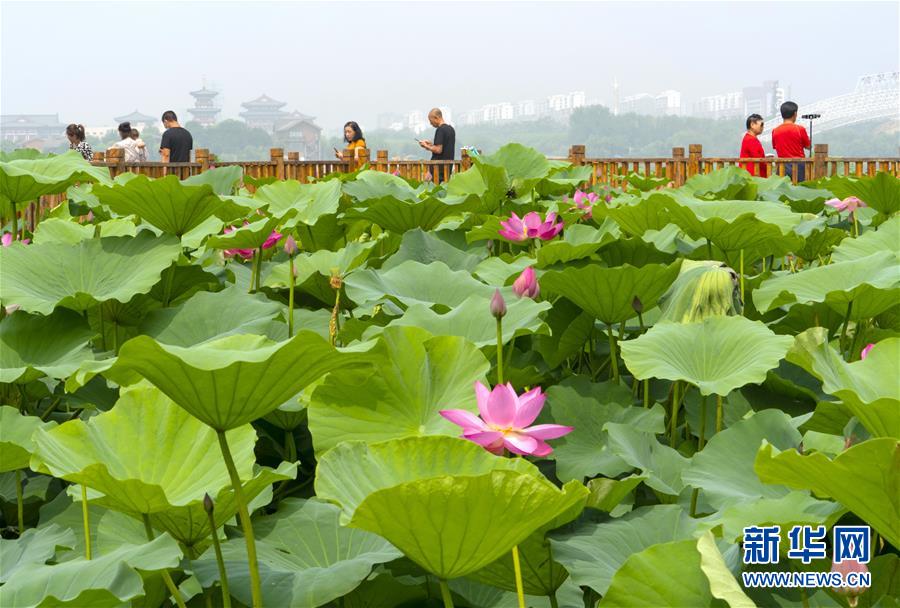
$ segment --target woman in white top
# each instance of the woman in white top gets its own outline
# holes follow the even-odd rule
[[[132,139],[131,135],[132,129],[129,122],[123,122],[118,126],[118,130],[121,140],[113,144],[110,148],[119,148],[124,150],[124,162],[131,163],[141,162],[146,159],[146,151],[142,154],[141,148],[143,141]]]

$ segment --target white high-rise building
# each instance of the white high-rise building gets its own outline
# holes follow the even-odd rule
[[[655,97],[656,114],[661,115],[680,115],[682,112],[681,99],[681,95],[679,91],[671,90],[664,90]]]
[[[586,94],[582,91],[578,91],[562,94],[551,95],[547,99],[549,110],[557,112],[575,109],[586,105]]]

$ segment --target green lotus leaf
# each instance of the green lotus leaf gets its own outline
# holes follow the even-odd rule
[[[334,304],[335,292],[330,283],[331,275],[336,274],[345,279],[349,277],[353,271],[363,266],[372,255],[380,241],[372,240],[365,242],[352,242],[337,251],[321,250],[308,254],[300,254],[294,258],[295,292],[308,293],[331,308]],[[280,289],[287,289],[289,285],[289,261],[271,267],[263,280],[264,286]]]
[[[865,441],[851,447],[832,459],[821,453],[802,455],[795,450],[780,452],[769,444],[763,444],[757,455],[754,468],[762,482],[783,484],[793,488],[810,490],[818,496],[831,497],[855,513],[894,546],[900,546],[900,465],[900,444],[894,438],[879,438]]]
[[[900,262],[900,248],[898,244],[900,240],[900,217],[894,217],[884,222],[875,230],[868,230],[857,238],[845,238],[839,246],[834,249],[832,256],[832,262],[845,262],[867,257],[873,254],[886,251],[894,253],[896,257]]]
[[[587,485],[590,492],[586,505],[589,508],[609,512],[615,516],[614,512],[618,506],[631,508],[628,504],[622,502],[634,491],[637,486],[648,478],[638,475],[630,475],[621,479],[614,479],[599,477],[590,480]]]
[[[20,160],[24,159],[31,160],[42,158],[48,158],[50,154],[43,154],[40,150],[32,148],[18,148],[8,151],[0,151],[0,161],[7,162],[14,160]]]
[[[196,265],[179,265],[171,266],[162,272],[160,281],[150,290],[149,295],[161,303],[165,307],[185,301],[199,291],[217,291],[221,286],[220,282],[216,275]]]
[[[232,429],[264,416],[295,395],[304,387],[330,371],[346,365],[352,365],[369,360],[364,352],[339,351],[330,346],[328,342],[313,332],[301,331],[288,341],[273,342],[265,337],[245,334],[229,336],[192,347],[184,347],[161,344],[144,335],[128,341],[121,349],[117,363],[112,369],[119,373],[137,373],[148,380],[195,417],[217,430]]]
[[[549,176],[554,169],[554,165],[543,155],[532,148],[516,143],[511,143],[503,146],[491,155],[476,156],[472,158],[477,166],[486,165],[505,168],[509,181],[518,194],[526,194],[543,179]]]
[[[687,484],[702,490],[703,497],[718,510],[746,503],[757,498],[780,498],[789,493],[785,487],[762,484],[753,470],[753,463],[761,443],[765,440],[781,450],[798,447],[801,439],[800,433],[792,425],[790,416],[776,409],[768,409],[756,413],[712,436],[703,449],[695,454],[687,468],[682,473],[682,480]]]
[[[813,328],[796,336],[794,345],[787,355],[786,359],[822,380],[822,390],[841,399],[843,403],[873,436],[900,439],[900,387],[897,382],[896,368],[900,352],[900,338],[889,338],[878,343],[864,360],[848,363],[828,343],[826,330],[822,328]]]
[[[65,192],[67,188],[77,182],[94,182],[107,183],[111,181],[108,168],[102,167],[94,167],[75,151],[70,151],[65,154],[43,158],[23,158],[0,161],[0,203],[5,205],[11,203],[17,204],[33,201],[44,195]]]
[[[285,226],[289,227],[304,224],[310,226],[317,224],[320,218],[337,213],[341,197],[341,182],[333,180],[308,184],[302,184],[295,180],[283,180],[262,186],[255,193],[253,199],[259,207],[265,207],[272,216],[285,220]]]
[[[32,436],[38,428],[48,429],[56,426],[56,422],[44,422],[39,417],[22,415],[16,408],[5,406],[0,406],[0,472],[4,472],[27,468],[35,446]]]
[[[500,257],[489,257],[478,264],[472,272],[473,276],[490,285],[503,285],[516,277],[526,268],[535,264],[535,259],[524,255],[521,255],[508,262],[504,259]]]
[[[729,166],[710,173],[699,173],[689,178],[682,187],[682,191],[689,193],[699,198],[706,199],[733,200],[752,201],[756,199],[757,191],[757,185],[746,171],[737,166]]]
[[[368,577],[374,565],[401,557],[402,553],[381,538],[371,533],[339,525],[340,508],[315,500],[284,499],[277,512],[253,522],[261,577],[265,580],[263,595],[264,604],[268,606],[289,606],[297,608],[316,608],[348,593]],[[246,563],[246,545],[242,539],[232,539],[221,545],[230,587],[236,598],[248,606],[251,602],[250,585]],[[220,578],[215,558],[210,549],[200,560],[192,562],[192,568],[203,586],[207,587]]]
[[[426,265],[413,261],[407,261],[389,270],[381,271],[370,269],[361,270],[348,277],[344,284],[348,297],[360,306],[367,307],[384,302],[395,302],[401,305],[424,304],[428,306],[439,304],[452,308],[459,305],[473,294],[489,300],[495,289],[478,281],[465,271],[454,271],[441,262],[435,262]]]
[[[384,270],[388,270],[397,266],[406,261],[411,260],[424,264],[429,264],[436,261],[442,262],[455,271],[463,270],[472,272],[485,257],[486,253],[483,249],[465,251],[465,242],[460,243],[460,247],[452,244],[451,240],[454,233],[444,231],[438,232],[427,232],[420,229],[414,229],[404,233],[398,251],[393,255],[380,267]]]
[[[128,218],[116,218],[94,224],[80,224],[69,219],[51,217],[41,221],[35,229],[33,242],[36,244],[55,243],[74,245],[84,240],[93,238],[98,227],[101,237],[118,236],[136,236],[137,228],[132,220]]]
[[[432,230],[447,217],[478,209],[479,200],[473,197],[458,201],[430,196],[420,200],[397,199],[393,195],[364,201],[364,207],[352,207],[345,212],[345,219],[365,219],[387,230],[400,234],[412,229]]]
[[[571,531],[551,533],[550,538],[554,558],[565,566],[574,582],[580,585],[589,587],[602,594],[606,593],[615,574],[630,556],[661,543],[690,539],[694,537],[700,522],[689,517],[683,509],[676,505],[657,505],[649,507],[641,507],[617,519],[601,523],[584,521]]]
[[[852,319],[867,319],[875,316],[894,306],[900,297],[900,268],[896,254],[892,251],[881,251],[862,258],[816,267],[796,273],[783,271],[766,280],[752,292],[752,300],[758,311],[765,312],[781,306],[823,302],[839,313],[846,314],[848,307],[852,302]]]
[[[545,321],[550,329],[550,335],[537,334],[532,339],[532,348],[539,353],[551,369],[559,367],[570,357],[574,356],[583,349],[590,337],[594,327],[594,319],[590,314],[583,311],[577,306],[565,298],[558,298],[554,303],[552,309],[546,314]]]
[[[372,444],[353,441],[343,443],[323,455],[317,464],[316,495],[341,505],[341,522],[381,535],[423,568],[441,578],[456,578],[474,572],[496,560],[539,528],[586,499],[587,491],[578,481],[566,484],[561,491],[523,459],[507,459],[495,456],[472,442],[448,437],[415,437]]]
[[[670,196],[667,206],[671,221],[677,224],[691,237],[707,239],[722,250],[734,252],[767,242],[777,241],[784,238],[794,239],[793,230],[803,221],[803,216],[794,212],[785,204],[762,201],[725,200],[721,201],[704,201],[680,194]]]
[[[649,410],[631,406],[632,392],[623,386],[613,383],[591,384],[584,378],[571,378],[547,389],[547,401],[555,422],[575,427],[571,433],[554,441],[554,457],[557,463],[556,472],[560,480],[581,479],[598,475],[615,476],[630,470],[631,466],[610,450],[608,434],[603,429],[605,422],[624,422],[645,433],[664,432],[664,412],[658,407]]]
[[[127,602],[142,597],[146,592],[141,572],[158,571],[178,566],[182,553],[174,539],[167,535],[161,535],[149,543],[138,545],[124,545],[113,551],[87,560],[83,557],[56,564],[50,564],[21,562],[15,572],[9,572],[10,577],[7,583],[0,588],[0,605],[21,608],[31,608],[41,606],[89,606],[93,608],[116,608]],[[23,540],[14,541],[0,540],[3,554],[7,552],[7,542],[13,545]],[[35,533],[56,534],[56,529],[46,529]]]
[[[233,194],[234,189],[241,180],[243,172],[242,166],[236,165],[232,166],[216,167],[195,175],[193,175],[181,181],[182,184],[188,186],[197,186],[205,184],[210,186],[215,194],[221,196]]]
[[[836,250],[835,246],[843,242],[851,242],[856,239],[847,238],[847,232],[840,229],[827,227],[823,227],[819,230],[815,230],[805,236],[802,247],[795,250],[797,256],[810,261],[829,255]],[[832,255],[832,261],[841,261],[835,259]]]
[[[373,365],[365,368],[337,370],[331,373],[312,395],[308,410],[310,430],[317,453],[325,452],[350,437],[359,440],[378,441],[418,435],[459,435],[460,428],[439,415],[440,409],[465,409],[477,413],[473,384],[485,378],[490,366],[476,346],[459,337],[445,336],[435,337],[416,327],[387,328],[383,333],[376,348],[372,350]]]
[[[734,542],[740,542],[743,538],[743,528],[750,526],[761,526],[778,524],[785,532],[795,525],[815,525],[824,524],[829,528],[846,511],[840,505],[834,502],[814,499],[807,492],[791,491],[778,498],[758,498],[736,503],[720,510],[707,522],[721,522],[723,539]]]
[[[418,190],[412,186],[404,179],[385,172],[371,171],[362,171],[355,180],[345,182],[342,186],[344,193],[361,203],[365,203],[371,200],[386,198],[393,198],[406,202],[415,202],[418,198]]]
[[[818,180],[815,185],[830,191],[837,197],[843,199],[850,196],[856,196],[870,207],[886,215],[890,215],[900,210],[900,179],[886,172],[880,172],[873,177],[834,176]]]
[[[156,310],[147,315],[141,324],[141,333],[151,336],[162,343],[185,347],[197,345],[230,335],[239,334],[264,334],[266,327],[282,310],[282,306],[258,294],[251,295],[233,286],[219,292],[199,292],[177,307]]]
[[[593,217],[597,220],[609,217],[613,219],[620,227],[624,233],[636,236],[642,235],[649,230],[661,231],[672,222],[667,208],[671,201],[671,196],[658,192],[653,192],[637,197],[631,196],[621,197],[609,205],[596,205],[593,210]]]
[[[505,168],[484,164],[475,164],[467,170],[453,173],[446,185],[447,198],[461,198],[475,196],[481,201],[477,212],[486,213],[494,213],[506,198],[509,187],[507,174]]]
[[[206,240],[206,245],[211,248],[222,249],[256,249],[262,246],[266,241],[279,222],[279,217],[264,218],[265,217],[239,227],[233,231],[225,234],[213,236]]]
[[[685,484],[681,476],[690,461],[674,449],[659,442],[653,433],[649,433],[635,428],[631,424],[610,422],[603,425],[603,429],[608,435],[609,451],[630,466],[638,469],[647,486],[663,494],[677,496],[684,488]],[[664,415],[659,405],[656,413],[658,417]]]
[[[465,339],[480,348],[497,344],[496,320],[484,311],[490,311],[490,299],[478,296],[471,296],[447,313],[439,314],[424,304],[412,304],[403,315],[392,321],[386,327],[404,326],[421,328],[436,336],[457,336]],[[507,313],[504,317],[502,325],[504,344],[518,336],[539,333],[547,333],[547,327],[540,318],[541,313],[551,308],[550,302],[536,302],[529,298],[518,298],[507,301]],[[381,331],[373,327],[371,331],[366,332],[365,337],[372,337]]]
[[[75,543],[75,533],[56,524],[51,524],[37,529],[28,529],[15,541],[0,538],[0,546],[3,550],[0,554],[0,583],[7,583],[13,575],[25,568],[42,564],[55,557],[58,547],[72,547]]]
[[[542,268],[555,264],[569,262],[573,260],[589,257],[603,246],[616,240],[619,236],[618,226],[612,220],[606,219],[599,229],[577,224],[565,227],[562,238],[544,244],[537,252],[538,266]]]
[[[734,389],[753,383],[761,383],[766,377],[766,373],[778,365],[792,343],[791,336],[777,336],[762,323],[741,317],[712,317],[696,323],[684,324],[668,322],[657,324],[639,338],[620,343],[623,360],[637,379],[654,378],[685,381],[696,385],[703,395],[715,394],[724,396]]]
[[[655,545],[631,556],[614,576],[607,592],[598,607],[689,606],[699,608],[726,605],[732,608],[755,608],[755,604],[742,590],[738,582],[728,569],[711,533],[707,532],[697,540],[682,540]]]
[[[637,316],[631,304],[635,297],[639,298],[646,310],[653,308],[659,298],[679,274],[680,260],[669,265],[652,264],[639,268],[628,265],[608,269],[595,263],[581,268],[567,267],[562,270],[549,270],[542,274],[539,281],[543,290],[564,296],[605,324],[615,324]]]
[[[232,220],[245,214],[247,209],[228,200],[224,200],[214,193],[213,189],[208,183],[197,186],[182,184],[174,174],[163,178],[153,179],[140,175],[123,185],[95,186],[92,191],[102,204],[118,215],[135,215],[165,233],[181,237],[213,216],[225,221]]]
[[[757,196],[762,200],[775,202],[780,201],[787,202],[795,212],[818,213],[824,208],[824,201],[833,197],[830,191],[822,189],[817,189],[804,185],[793,185],[790,177],[774,175],[766,178],[753,176],[752,180],[757,186]]]
[[[55,243],[22,247],[7,247],[0,249],[0,265],[3,269],[2,291],[0,295],[4,305],[18,304],[27,312],[49,315],[57,305],[82,311],[108,299],[126,303],[136,294],[147,293],[159,281],[161,273],[182,253],[178,241],[172,237],[157,237],[146,230],[133,237],[110,237],[83,241],[73,246]]]
[[[665,186],[670,180],[666,177],[655,177],[651,175],[645,175],[633,172],[626,177],[626,180],[631,186],[639,191],[644,192],[652,191]]]
[[[17,382],[26,383],[45,375],[54,378],[65,378],[76,371],[84,361],[94,359],[89,343],[94,334],[82,317],[73,311],[66,309],[59,309],[46,317],[31,315],[18,311],[0,320],[0,382],[7,383]]]
[[[732,316],[740,314],[742,310],[739,287],[736,273],[725,265],[717,261],[699,261],[685,260],[682,264],[678,277],[667,291],[660,299],[660,321],[670,321],[681,323],[698,321],[711,316]]]

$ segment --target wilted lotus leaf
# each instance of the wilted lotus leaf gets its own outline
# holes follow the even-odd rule
[[[525,460],[496,457],[472,442],[454,438],[429,436],[403,439],[373,444],[352,441],[342,443],[325,454],[319,462],[316,483],[317,496],[340,504],[342,523],[381,535],[419,565],[438,577],[448,579],[467,575],[493,562],[535,531],[578,503],[584,504],[588,491],[578,482],[569,482],[561,491]]]

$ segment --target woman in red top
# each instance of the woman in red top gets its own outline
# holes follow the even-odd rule
[[[758,114],[751,114],[746,121],[747,131],[743,138],[740,151],[740,158],[765,158],[765,153],[761,144],[758,139],[758,135],[763,132],[764,122],[762,117]],[[745,169],[752,175],[758,175],[762,177],[768,177],[768,168],[765,163],[756,162],[752,163],[742,163],[741,167]]]

